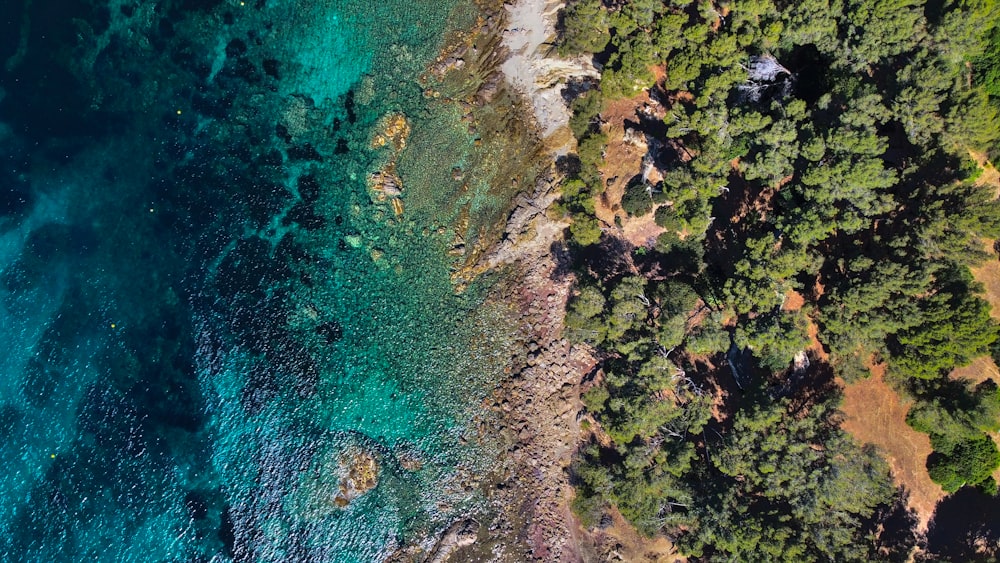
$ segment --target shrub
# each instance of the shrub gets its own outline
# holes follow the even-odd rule
[[[645,182],[639,180],[630,182],[626,189],[621,202],[622,207],[630,216],[643,216],[651,212],[653,207],[653,202],[649,192],[648,187]]]

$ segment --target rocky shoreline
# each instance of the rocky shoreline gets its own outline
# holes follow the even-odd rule
[[[563,84],[570,79],[596,76],[597,72],[588,62],[563,60],[552,56],[551,42],[554,37],[557,14],[563,3],[551,0],[520,0],[505,6],[504,62],[499,66],[507,86],[522,96],[549,160],[547,172],[536,181],[533,193],[522,193],[515,200],[499,242],[479,261],[480,267],[490,271],[508,267],[511,281],[494,297],[514,306],[525,348],[510,368],[511,376],[499,384],[490,405],[502,422],[501,432],[508,440],[506,480],[488,492],[496,517],[489,527],[494,535],[508,535],[502,549],[493,548],[489,561],[580,561],[596,559],[593,547],[568,507],[572,497],[569,467],[580,440],[580,382],[598,363],[589,349],[573,345],[562,337],[563,315],[574,280],[566,266],[567,252],[562,235],[568,224],[550,217],[546,210],[560,197],[554,159],[576,145],[568,126],[570,113],[561,94]],[[473,560],[476,550],[470,549],[455,560]]]
[[[610,522],[596,530],[585,530],[569,509],[573,497],[570,470],[574,455],[585,436],[580,423],[583,412],[581,385],[597,375],[598,361],[591,348],[570,343],[562,334],[565,309],[575,281],[569,266],[570,257],[563,234],[569,224],[547,213],[560,196],[556,159],[577,147],[569,126],[570,111],[562,93],[568,82],[599,79],[600,73],[589,60],[559,58],[553,48],[559,11],[565,3],[559,0],[518,0],[504,5],[501,62],[485,84],[497,89],[498,74],[503,76],[504,86],[518,95],[525,106],[521,114],[534,126],[545,162],[544,172],[538,177],[531,192],[524,191],[515,198],[499,240],[480,256],[473,269],[477,273],[505,270],[506,280],[492,297],[513,307],[523,348],[514,352],[509,377],[499,383],[487,405],[499,419],[498,432],[507,445],[503,470],[484,489],[492,507],[490,519],[477,524],[478,532],[473,535],[467,521],[453,525],[438,544],[447,546],[452,558],[435,557],[433,561],[525,562],[579,562],[627,560],[682,561],[668,541],[644,539],[613,510]],[[458,546],[454,529],[466,530],[463,542]]]
[[[509,215],[502,239],[481,262],[490,270],[509,266],[513,271],[512,281],[498,297],[515,306],[526,346],[523,362],[513,366],[511,376],[499,385],[491,407],[499,414],[511,443],[507,453],[512,470],[506,486],[491,493],[500,518],[510,523],[517,542],[527,550],[523,555],[538,561],[581,561],[594,559],[593,548],[568,507],[572,497],[569,467],[580,440],[580,382],[598,363],[589,349],[572,344],[562,337],[563,317],[574,279],[567,267],[568,253],[562,235],[568,224],[550,217],[545,211],[559,198],[558,181],[554,168],[555,157],[576,146],[568,125],[570,113],[560,91],[567,80],[598,76],[590,61],[559,59],[551,48],[558,11],[564,3],[557,0],[519,0],[505,6],[507,18],[502,41],[508,53],[500,67],[508,86],[524,98],[551,163],[545,177],[537,179],[533,193],[519,194]]]
[[[488,272],[504,271],[503,280],[493,292],[490,300],[506,304],[517,323],[517,340],[524,345],[513,352],[507,376],[484,402],[499,427],[487,428],[483,440],[500,441],[497,473],[482,478],[481,489],[488,500],[487,514],[458,520],[435,537],[392,555],[388,561],[486,561],[518,563],[531,560],[567,562],[599,560],[594,545],[568,509],[572,496],[569,467],[580,440],[580,382],[595,369],[597,362],[589,349],[572,344],[562,337],[563,313],[573,284],[563,234],[568,224],[550,217],[546,211],[559,197],[555,158],[576,146],[568,125],[570,113],[560,91],[568,79],[596,77],[598,72],[586,61],[555,58],[552,49],[557,13],[564,3],[552,0],[519,0],[500,9],[486,7],[482,26],[469,37],[444,52],[429,72],[447,82],[451,71],[482,77],[471,103],[489,105],[505,90],[523,106],[513,118],[528,121],[536,135],[544,170],[534,183],[534,189],[516,196],[498,239],[456,271],[457,282]],[[477,52],[476,44],[495,45],[496,53]]]

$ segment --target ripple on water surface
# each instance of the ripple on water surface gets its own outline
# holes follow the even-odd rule
[[[475,10],[460,2],[251,1],[185,0],[157,2],[36,0],[9,2],[0,11],[0,86],[0,153],[7,158],[0,174],[0,331],[8,351],[0,356],[0,434],[5,469],[0,474],[0,560],[154,560],[371,561],[440,527],[477,505],[475,483],[495,454],[469,423],[505,362],[511,331],[502,308],[484,305],[482,284],[455,293],[447,250],[467,234],[456,230],[478,206],[494,214],[503,202],[464,199],[450,172],[468,165],[474,144],[458,114],[426,99],[417,78],[436,54],[448,29],[471,25]]]

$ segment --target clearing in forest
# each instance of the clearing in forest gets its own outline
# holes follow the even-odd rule
[[[906,424],[905,418],[910,406],[909,400],[905,402],[884,380],[884,364],[873,367],[871,377],[845,386],[842,410],[846,416],[842,428],[863,443],[872,444],[879,448],[890,465],[896,484],[903,486],[907,495],[907,504],[916,514],[919,532],[925,531],[937,504],[945,495],[941,487],[931,480],[926,469],[926,460],[932,451],[929,436],[915,430]]]
[[[654,112],[663,110],[659,103],[650,98],[649,89],[644,89],[636,96],[613,101],[601,112],[602,130],[608,137],[603,160],[599,168],[602,179],[605,183],[604,192],[595,199],[595,214],[600,221],[612,226],[621,224],[619,237],[628,241],[635,246],[650,246],[664,230],[655,224],[653,212],[641,217],[630,217],[620,206],[626,188],[633,177],[642,173],[644,159],[647,155],[648,147],[644,133],[637,128],[629,128],[638,124],[640,111],[647,107]],[[658,83],[662,80],[664,72],[662,66],[653,69]],[[660,179],[658,170],[653,169],[649,180],[654,184]]]

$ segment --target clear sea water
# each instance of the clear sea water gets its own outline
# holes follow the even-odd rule
[[[464,191],[450,172],[473,161],[474,140],[453,107],[425,96],[417,79],[442,47],[447,31],[472,26],[477,11],[463,0],[6,0],[0,11],[0,343],[0,561],[375,561],[480,506],[474,479],[490,470],[496,453],[471,421],[485,418],[479,405],[507,361],[509,329],[503,308],[485,303],[485,281],[457,293],[451,279],[457,220],[465,213],[494,213],[503,206],[475,186]],[[378,486],[341,508],[335,500],[346,461],[361,452],[377,460]],[[402,215],[368,188],[369,175],[393,161],[403,182]],[[405,115],[411,131],[405,149],[372,141],[395,115]]]

